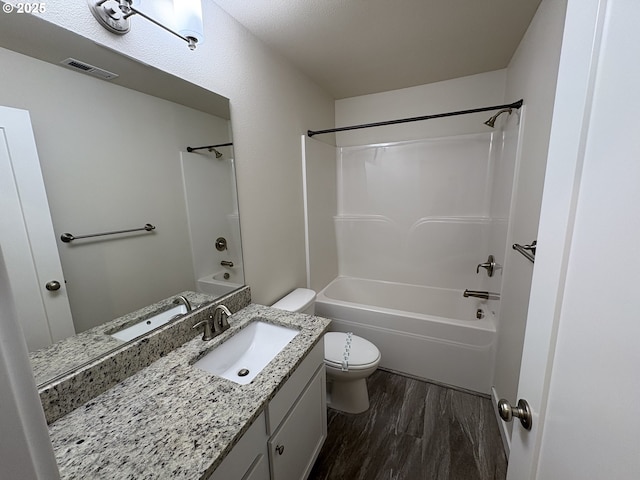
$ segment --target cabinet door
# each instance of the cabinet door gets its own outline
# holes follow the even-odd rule
[[[254,422],[213,473],[207,480],[269,480],[268,455],[266,451],[266,442],[265,415],[263,411]]]
[[[262,454],[255,460],[254,464],[242,479],[243,480],[270,480],[270,474],[268,460],[268,456]]]
[[[301,480],[307,477],[324,442],[327,432],[325,390],[325,369],[323,364],[313,378],[277,431],[269,441],[269,455],[271,459],[272,479],[277,480]]]

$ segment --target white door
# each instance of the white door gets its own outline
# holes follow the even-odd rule
[[[508,479],[640,479],[640,421],[636,412],[640,403],[640,311],[637,306],[640,295],[640,110],[640,3],[636,0],[569,0],[563,43],[538,238],[538,249],[533,278],[518,395],[530,403],[534,416],[532,430],[528,432],[517,423],[513,430]]]
[[[29,114],[27,111],[0,106],[0,203],[2,210],[0,217],[0,243],[5,260],[17,313],[29,350],[43,348],[54,342],[75,334],[58,252]]]

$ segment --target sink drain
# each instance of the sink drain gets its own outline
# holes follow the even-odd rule
[[[247,376],[249,374],[249,370],[245,368],[243,368],[238,371],[237,375],[241,377]]]

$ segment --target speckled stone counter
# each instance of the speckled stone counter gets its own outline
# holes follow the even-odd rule
[[[222,303],[235,313],[250,304],[250,288],[244,287],[217,299],[208,295],[191,292],[181,292],[197,305],[204,300],[205,304],[180,318],[168,323],[145,335],[127,342],[116,340],[118,347],[46,383],[38,386],[39,395],[47,421],[49,424],[117,384],[129,376],[146,367],[159,358],[169,353],[197,335],[192,326],[210,315],[215,306]],[[65,348],[58,349],[57,345],[50,347],[57,354],[48,356],[51,362],[57,362],[77,353],[86,345],[85,338],[82,334],[62,342]],[[132,323],[132,316],[139,311],[108,323],[101,334],[93,333],[87,338],[107,337],[108,333],[128,326]],[[144,309],[142,313],[152,313],[159,308],[169,308],[175,296]],[[46,360],[46,355],[40,360]]]
[[[292,313],[257,305],[251,305],[230,317],[231,328],[209,342],[203,342],[199,336],[48,426],[62,479],[205,479],[211,474],[317,342],[328,328],[330,321],[324,318]],[[299,328],[300,332],[264,369],[249,385],[240,385],[192,367],[193,363],[256,318],[272,323]]]
[[[206,294],[186,291],[135,311],[60,341],[50,346],[30,353],[30,358],[36,384],[40,385],[81,365],[100,357],[121,346],[124,342],[109,335],[113,333],[128,327],[149,317],[175,306],[172,302],[178,295],[184,295],[195,309],[206,303],[214,302],[215,298]]]

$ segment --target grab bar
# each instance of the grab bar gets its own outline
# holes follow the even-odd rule
[[[465,289],[463,293],[463,297],[467,298],[472,297],[484,299],[494,299],[496,300],[500,298],[500,295],[497,293],[485,291],[478,291]]]
[[[512,244],[512,248],[517,251],[533,263],[535,262],[535,256],[537,245],[537,241],[535,240],[529,245]]]
[[[60,238],[62,242],[69,243],[75,240],[80,239],[92,237],[126,233],[138,231],[145,231],[149,232],[155,230],[155,226],[147,223],[144,227],[140,228],[131,229],[115,231],[106,232],[93,234],[88,234],[75,236],[70,233],[63,233]]]

